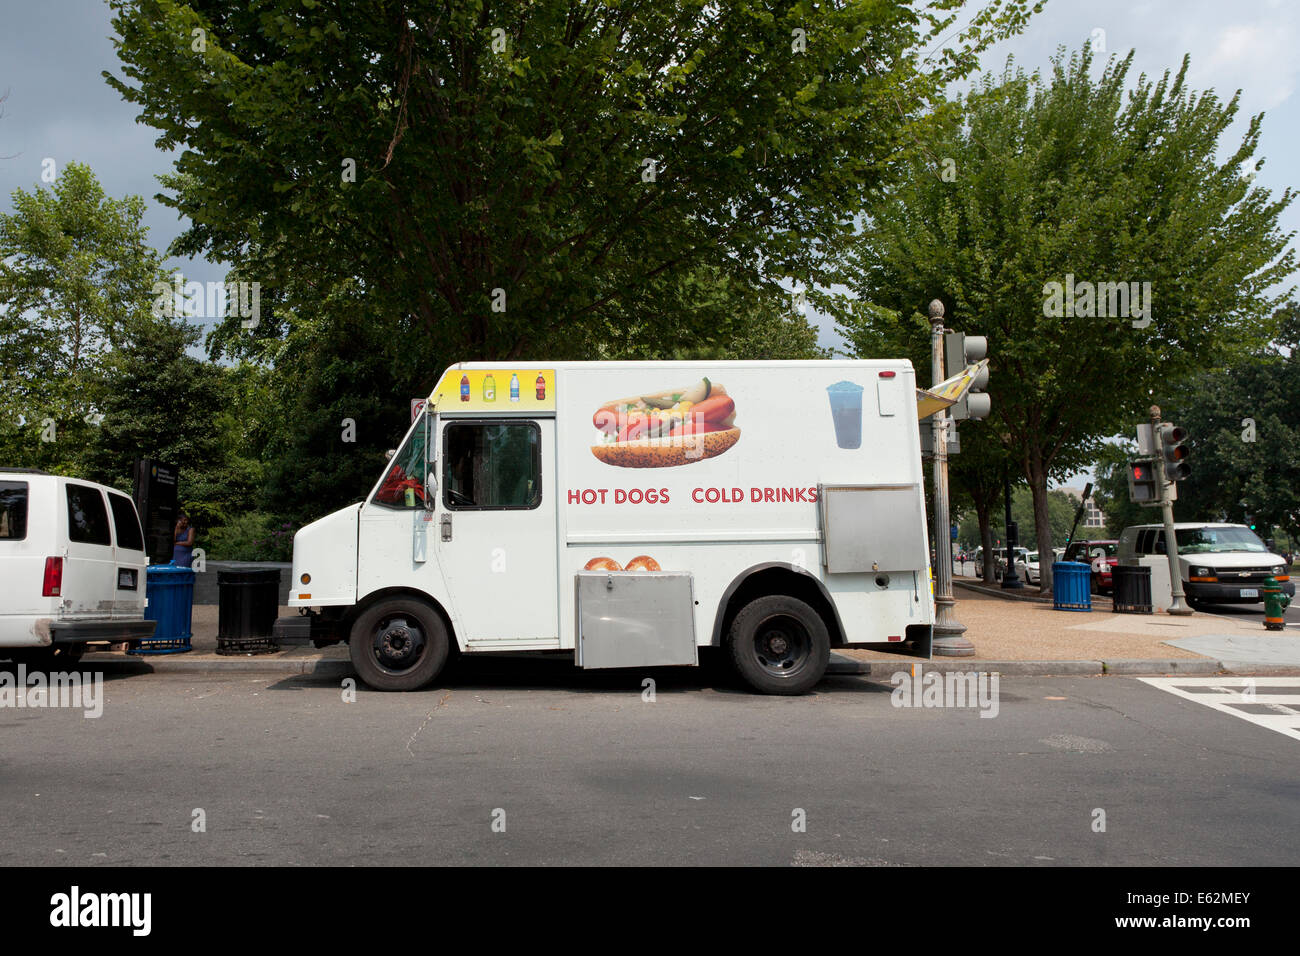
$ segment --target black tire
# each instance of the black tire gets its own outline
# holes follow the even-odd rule
[[[425,687],[437,677],[448,660],[450,649],[450,637],[442,618],[432,606],[416,599],[397,597],[382,600],[363,611],[353,623],[349,641],[350,659],[360,679],[373,689],[384,691],[413,691]]]
[[[752,688],[762,693],[778,695],[796,695],[806,693],[823,678],[829,661],[830,643],[828,628],[817,611],[804,601],[788,595],[770,595],[755,599],[744,606],[736,616],[729,630],[727,641],[731,661],[741,678]]]

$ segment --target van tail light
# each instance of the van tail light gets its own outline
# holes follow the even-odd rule
[[[61,595],[61,588],[63,565],[63,557],[47,557],[45,564],[42,597],[57,597]]]

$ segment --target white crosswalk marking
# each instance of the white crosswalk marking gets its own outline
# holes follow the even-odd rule
[[[1300,741],[1300,677],[1260,677],[1146,678],[1138,678],[1142,682],[1180,697],[1246,720]]]

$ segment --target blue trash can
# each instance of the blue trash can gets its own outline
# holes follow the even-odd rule
[[[147,569],[147,604],[144,617],[158,622],[153,637],[141,641],[138,647],[130,650],[131,654],[161,654],[186,652],[191,650],[193,596],[195,576],[193,569],[167,565],[151,565]]]
[[[1079,562],[1052,562],[1054,606],[1055,610],[1091,611],[1090,565]]]

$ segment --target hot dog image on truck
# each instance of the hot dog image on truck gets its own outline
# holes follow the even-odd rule
[[[714,457],[730,449],[740,438],[740,429],[735,426],[735,403],[722,386],[712,383],[706,376],[697,384],[683,388],[606,402],[594,414],[593,423],[604,438],[591,449],[595,457],[608,464],[633,468],[670,467]]]
[[[295,537],[290,603],[309,615],[316,646],[346,641],[356,673],[373,689],[414,690],[431,684],[453,654],[567,650],[581,669],[696,665],[701,647],[719,647],[748,685],[763,693],[796,694],[811,690],[824,675],[832,647],[877,647],[929,657],[933,616],[918,420],[951,400],[917,388],[907,360],[837,361],[461,363],[446,370],[387,463],[376,463],[375,482],[364,500],[306,525]]]

